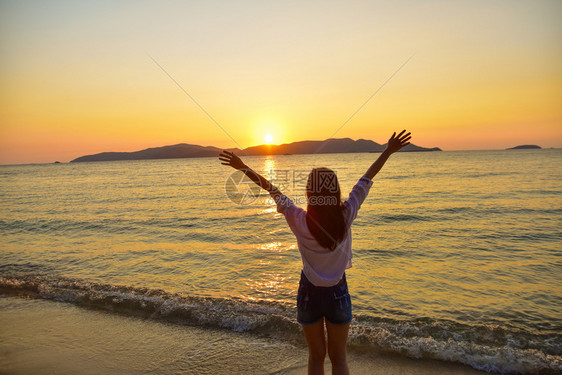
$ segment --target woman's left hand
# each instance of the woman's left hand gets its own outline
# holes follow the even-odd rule
[[[409,132],[405,134],[406,130],[401,131],[398,135],[397,137],[395,131],[389,140],[386,148],[391,154],[398,151],[402,148],[410,144],[409,140],[411,139],[411,133]]]

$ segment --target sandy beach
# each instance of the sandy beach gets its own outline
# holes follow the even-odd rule
[[[9,296],[0,299],[0,318],[2,325],[0,332],[0,369],[3,374],[55,373],[60,374],[141,374],[151,373],[168,374],[306,374],[306,347],[299,344],[293,345],[245,333],[172,324],[82,308],[66,303]],[[370,354],[350,353],[349,363],[352,374],[473,374],[482,373],[466,366],[436,361],[411,359],[377,353]],[[326,371],[331,368],[327,362]]]

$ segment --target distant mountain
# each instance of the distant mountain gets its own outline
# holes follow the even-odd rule
[[[81,156],[71,161],[72,162],[104,161],[125,160],[167,159],[182,158],[213,157],[218,155],[223,150],[212,146],[203,146],[183,143],[181,144],[151,148],[133,152],[105,152],[92,155]],[[235,153],[239,149],[233,149]]]
[[[362,139],[355,141],[349,138],[331,138],[323,141],[302,141],[278,145],[264,145],[249,147],[243,150],[236,148],[226,149],[242,156],[259,155],[306,154],[323,153],[352,153],[381,152],[385,149],[386,145],[381,145],[373,141]],[[134,152],[105,152],[91,155],[82,156],[70,161],[73,162],[128,160],[164,159],[183,158],[212,157],[218,156],[222,149],[211,146],[203,146],[183,143],[181,144],[151,148]],[[424,151],[442,151],[438,148],[425,148],[411,144],[400,150],[405,152]]]
[[[286,154],[303,154],[326,153],[354,153],[377,152],[381,152],[385,149],[386,145],[382,145],[370,140],[360,139],[355,141],[349,138],[331,138],[323,141],[302,141],[278,145],[263,145],[250,147],[243,150],[243,154],[248,155]],[[400,150],[405,152],[420,151],[442,151],[438,148],[424,148],[411,144]]]
[[[537,145],[521,145],[510,148],[505,149],[507,150],[511,150],[526,149],[541,149],[541,147]]]

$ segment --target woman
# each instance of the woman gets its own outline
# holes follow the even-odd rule
[[[349,329],[352,318],[351,303],[344,270],[351,267],[351,236],[350,227],[372,184],[372,179],[382,168],[390,155],[410,143],[411,135],[403,130],[397,137],[395,132],[389,140],[384,151],[359,180],[352,190],[347,201],[342,203],[340,188],[335,173],[328,168],[314,168],[309,175],[306,190],[308,203],[306,211],[298,207],[266,179],[246,166],[239,157],[228,151],[223,151],[219,157],[223,165],[228,165],[243,172],[258,185],[268,191],[277,204],[278,212],[283,213],[290,228],[296,237],[303,264],[297,299],[297,320],[302,325],[309,351],[308,366],[308,374],[324,374],[324,361],[327,350],[332,366],[332,374],[348,374],[346,350]],[[327,331],[327,346],[325,337]]]

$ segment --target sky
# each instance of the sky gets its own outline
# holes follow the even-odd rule
[[[80,156],[107,151],[129,151],[180,143],[242,148],[270,142],[275,144],[331,138],[370,139],[384,144],[394,130],[409,129],[416,145],[453,150],[501,149],[522,144],[537,144],[543,147],[562,147],[562,1],[504,1],[283,1],[54,1],[0,0],[0,164],[66,162]]]

